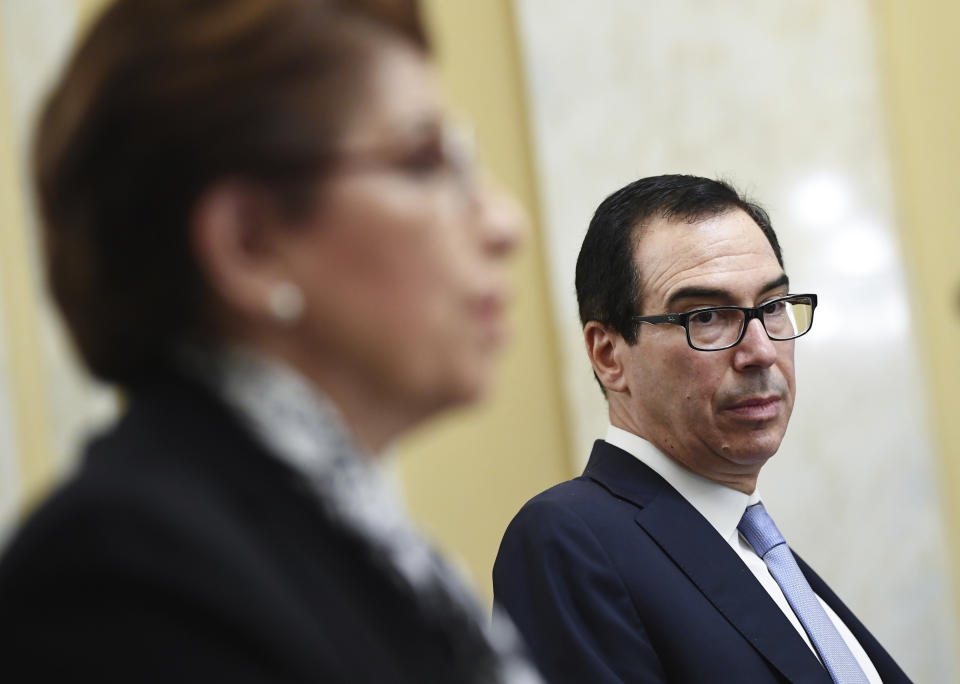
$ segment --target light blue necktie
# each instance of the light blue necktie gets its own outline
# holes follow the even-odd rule
[[[833,680],[839,684],[867,684],[868,680],[841,636],[827,615],[801,571],[778,529],[762,504],[758,503],[747,508],[738,526],[739,530],[765,563],[770,573],[779,585],[791,607],[801,623]]]

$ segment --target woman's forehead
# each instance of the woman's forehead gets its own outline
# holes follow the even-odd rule
[[[438,126],[444,117],[445,108],[433,69],[422,52],[403,42],[390,40],[377,47],[363,79],[358,107],[344,136],[357,139],[380,138],[404,134],[413,135],[430,126]]]

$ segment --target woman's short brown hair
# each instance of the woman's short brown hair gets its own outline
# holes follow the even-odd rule
[[[77,50],[47,102],[38,123],[34,159],[49,285],[87,368],[98,378],[133,385],[161,366],[177,341],[202,328],[199,303],[205,287],[189,244],[188,226],[195,202],[218,178],[242,177],[264,185],[284,201],[297,202],[320,175],[355,100],[357,75],[379,37],[392,34],[427,49],[415,0],[118,0],[105,11]]]

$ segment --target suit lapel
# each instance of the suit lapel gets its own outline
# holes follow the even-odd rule
[[[831,607],[855,637],[870,659],[885,684],[909,684],[911,680],[878,641],[823,580],[807,565],[805,561],[794,553],[798,565],[814,592]]]
[[[759,653],[789,680],[795,682],[831,682],[829,675],[773,601],[742,561],[699,512],[655,472],[629,454],[604,442],[597,441],[584,475],[593,479],[617,496],[640,507],[634,519],[652,538],[711,603],[744,637]]]

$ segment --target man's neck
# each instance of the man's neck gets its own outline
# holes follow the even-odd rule
[[[650,443],[666,456],[684,468],[702,477],[746,494],[752,494],[755,490],[759,473],[763,464],[739,464],[712,453],[704,446],[702,458],[696,458],[696,454],[685,448],[680,439],[663,430],[648,429],[638,421],[623,416],[622,412],[614,412],[612,404],[609,416],[611,425],[640,437]]]

